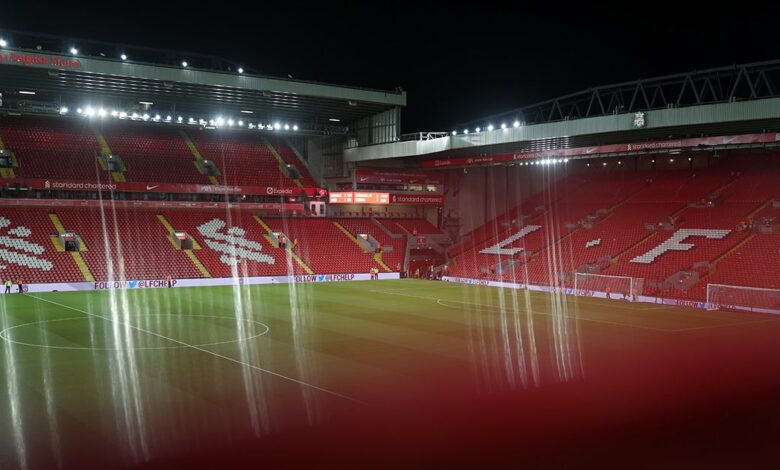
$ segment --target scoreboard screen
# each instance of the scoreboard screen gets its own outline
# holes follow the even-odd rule
[[[350,192],[330,192],[329,195],[329,202],[332,204],[350,204],[354,202],[354,193]]]
[[[381,192],[331,192],[329,196],[329,202],[332,204],[389,204],[389,193]]]

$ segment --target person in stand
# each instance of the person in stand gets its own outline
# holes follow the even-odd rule
[[[412,235],[415,236],[419,235],[418,234],[417,228],[415,226],[412,231]]]
[[[166,276],[166,280],[168,285],[168,288],[172,288],[172,277],[170,274]]]
[[[13,282],[9,279],[8,278],[5,282],[5,293],[7,294],[11,293],[12,283]]]
[[[298,240],[296,237],[293,241],[292,249],[295,250],[297,248],[298,244]]]

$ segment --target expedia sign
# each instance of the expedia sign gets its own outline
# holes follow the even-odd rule
[[[351,281],[355,280],[356,276],[355,274],[334,274],[326,275],[298,275],[294,276],[294,282],[297,283],[329,282],[334,282]]]
[[[168,281],[164,279],[156,279],[156,280],[108,281],[94,282],[94,290],[119,289],[132,289],[155,288],[161,288],[168,287]],[[171,281],[174,287],[177,283],[177,282],[175,279]]]
[[[294,192],[292,188],[281,188],[267,187],[266,190],[266,194],[271,195],[293,195]]]

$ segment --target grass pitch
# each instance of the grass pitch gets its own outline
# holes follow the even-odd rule
[[[214,287],[13,295],[0,296],[0,377],[7,386],[0,388],[0,468],[78,467],[86,451],[95,454],[95,461],[129,466],[184,451],[208,441],[215,434],[225,437],[270,436],[296,428],[313,426],[365,407],[379,407],[399,395],[440,393],[443,382],[481,393],[544,388],[548,384],[576,383],[597,375],[621,358],[666,353],[672,348],[695,344],[703,347],[779,331],[778,317],[687,309],[426,281],[404,280],[321,284]]]

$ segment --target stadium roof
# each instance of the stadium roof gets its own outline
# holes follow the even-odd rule
[[[207,118],[217,115],[247,116],[249,110],[255,119],[296,123],[311,129],[335,128],[406,104],[406,94],[402,91],[389,91],[352,87],[251,74],[249,69],[238,72],[238,64],[228,68],[224,59],[180,53],[157,51],[141,48],[145,54],[121,46],[95,42],[89,50],[79,42],[79,50],[63,41],[49,53],[39,45],[32,48],[18,48],[10,41],[0,49],[0,87],[6,99],[18,97],[21,102],[48,102],[70,106],[87,105],[125,106],[153,102],[153,109],[160,112],[190,113]],[[133,57],[152,58],[164,57],[159,63],[140,62]],[[21,36],[15,32],[14,41]],[[110,46],[114,52],[106,52]]]

